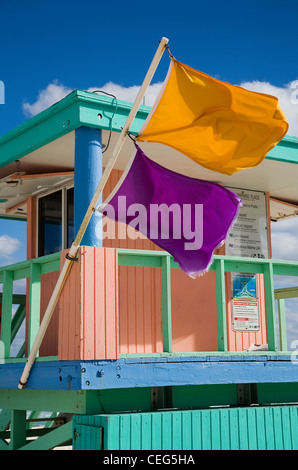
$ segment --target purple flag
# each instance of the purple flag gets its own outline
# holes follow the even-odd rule
[[[140,148],[136,145],[137,150],[115,189],[99,210],[113,220],[124,222],[139,231],[161,248],[171,254],[183,271],[193,278],[206,272],[211,264],[213,251],[224,243],[230,228],[237,217],[241,201],[236,194],[218,184],[185,176],[167,169],[148,158]]]

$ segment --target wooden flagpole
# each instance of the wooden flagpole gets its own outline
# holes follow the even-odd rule
[[[44,336],[59,298],[72,265],[75,259],[82,239],[94,211],[100,196],[119,155],[130,127],[142,102],[144,96],[151,81],[169,40],[163,37],[153,59],[133,105],[110,158],[96,190],[84,217],[75,239],[70,249],[61,271],[47,308],[29,355],[20,380],[18,386],[19,389],[23,389],[26,384],[32,367]]]

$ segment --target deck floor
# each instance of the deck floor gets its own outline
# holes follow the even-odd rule
[[[101,390],[125,388],[212,384],[255,383],[275,383],[298,382],[298,364],[296,358],[289,354],[273,354],[237,355],[184,356],[136,357],[129,357],[116,360],[92,361],[61,361],[55,360],[45,361],[37,360],[31,370],[26,389],[53,390]],[[16,389],[24,368],[25,362],[9,362],[0,365],[0,389]]]

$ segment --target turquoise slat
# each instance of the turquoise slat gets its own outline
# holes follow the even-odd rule
[[[103,435],[102,450],[298,450],[298,439],[297,435],[298,417],[298,406],[268,406],[264,407],[247,407],[181,411],[165,411],[155,412],[84,416],[78,415],[73,417],[74,435],[78,436],[74,440],[73,450],[85,449],[98,450],[100,432],[94,430],[102,429]]]

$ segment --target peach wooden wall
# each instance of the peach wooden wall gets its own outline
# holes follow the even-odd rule
[[[162,352],[162,321],[161,298],[161,270],[157,268],[119,266],[119,339],[120,343],[119,348],[120,353],[139,353]],[[155,250],[159,248],[149,240],[144,238],[132,239],[132,234],[137,232],[123,224],[124,223],[116,224],[116,234],[120,233],[125,239],[113,239],[105,238],[102,245],[106,247]],[[121,171],[113,170],[103,194],[103,200],[109,195],[121,176]]]
[[[119,267],[119,307],[120,353],[162,352],[162,326],[161,303],[161,272],[158,268],[126,267]],[[215,279],[213,271],[195,280],[190,278],[183,271],[174,269],[171,273],[172,307],[173,352],[202,351],[211,351],[217,349],[216,300],[215,293]],[[158,250],[160,249],[147,238],[133,240],[127,236],[124,240],[103,240],[104,246],[135,249]],[[103,200],[108,196],[118,181],[122,173],[113,169],[110,179],[105,188],[103,196]],[[131,228],[121,224],[120,233],[136,233]],[[118,232],[118,224],[116,224],[116,235]]]
[[[79,260],[74,263],[66,282],[59,301],[59,339],[58,360],[78,360],[115,359],[119,357],[118,278],[118,258],[116,249],[108,248],[80,247],[78,256]],[[64,261],[65,253],[61,253],[61,265]]]
[[[36,226],[36,204],[37,202],[36,197],[29,197],[27,200],[27,259],[32,259],[36,257],[37,253]],[[57,355],[58,343],[58,307],[56,307],[53,315],[40,348],[39,355],[42,356],[53,356]],[[42,319],[59,275],[59,273],[50,273],[41,275],[41,293],[40,318]],[[27,294],[26,303],[26,312],[29,312],[29,283],[28,281],[26,290]],[[28,329],[28,313],[26,313],[26,332]]]
[[[141,353],[162,352],[161,274],[160,269],[156,268],[128,267],[120,266],[118,272],[119,294],[119,353]],[[195,280],[189,278],[185,273],[180,270],[173,269],[171,273],[173,349],[174,352],[201,351],[217,351],[217,328],[215,278],[213,271]],[[252,343],[262,344],[267,342],[265,311],[262,283],[261,284],[261,330],[258,334],[233,332],[231,325],[230,280],[226,274],[227,302],[227,317],[229,350],[242,350]],[[144,238],[131,239],[127,235],[125,239],[103,239],[103,246],[107,248],[124,248],[154,250],[160,249],[149,240]],[[48,356],[57,354],[58,322],[58,308],[57,308],[42,344],[40,355]],[[28,258],[36,257],[36,216],[35,198],[29,198],[28,213]],[[59,308],[60,314],[59,335],[63,326],[61,314],[66,315],[66,321],[72,326],[71,319],[73,317],[75,326],[78,319],[71,312],[70,307],[72,300],[70,293],[74,290],[78,294],[78,278],[71,280]],[[42,315],[54,286],[57,274],[44,276],[42,287],[42,300],[41,309]],[[103,200],[109,194],[121,176],[121,172],[114,169],[104,191]],[[78,335],[71,339],[69,335],[67,347],[78,353]],[[85,305],[86,310],[85,321],[94,322],[88,315],[88,301]],[[88,288],[93,285],[91,270],[88,283],[83,284]],[[122,224],[121,233],[134,230]],[[64,345],[64,351],[62,357],[69,357]],[[85,348],[85,352],[88,357],[89,352]],[[224,247],[217,254],[224,252]],[[80,291],[80,296],[86,295]],[[76,269],[74,265],[74,274]]]

